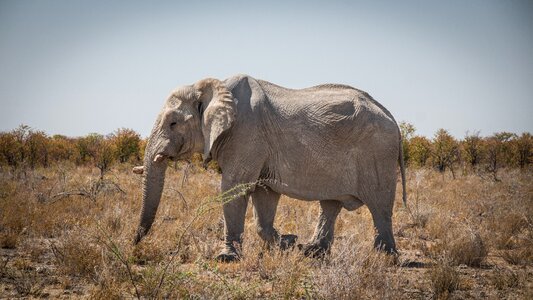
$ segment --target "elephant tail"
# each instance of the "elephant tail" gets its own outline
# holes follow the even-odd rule
[[[407,197],[406,184],[405,171],[405,167],[403,151],[403,146],[402,137],[400,137],[399,154],[398,160],[399,160],[400,169],[402,184],[402,197],[404,208],[408,207],[407,206]]]

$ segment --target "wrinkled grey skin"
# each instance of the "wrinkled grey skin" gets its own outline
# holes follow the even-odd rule
[[[308,255],[321,255],[329,251],[333,241],[335,220],[342,208],[352,211],[365,204],[370,209],[377,232],[374,246],[391,253],[397,252],[391,222],[397,177],[396,170],[399,161],[403,182],[405,203],[405,181],[399,129],[392,115],[367,93],[348,86],[329,84],[299,90],[287,89],[243,74],[222,81],[207,79],[177,89],[170,95],[158,117],[148,141],[143,168],[135,172],[144,172],[143,205],[135,243],[139,242],[152,226],[162,192],[167,161],[188,158],[195,152],[203,152],[205,160],[216,159],[222,171],[222,192],[240,184],[262,180],[266,188],[258,186],[250,192],[258,234],[267,244],[285,247],[294,243],[295,236],[281,236],[273,225],[280,194],[307,201],[320,201],[320,214],[315,232],[308,244],[298,246]],[[223,205],[225,243],[219,259],[228,261],[237,259],[240,255],[236,249],[241,243],[248,197],[241,197]]]

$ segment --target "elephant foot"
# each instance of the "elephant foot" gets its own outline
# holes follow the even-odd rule
[[[235,262],[240,260],[241,256],[239,252],[235,246],[231,245],[226,245],[225,247],[216,258],[217,261],[222,262]]]
[[[377,247],[376,249],[379,251],[384,252],[386,254],[393,256],[398,256],[399,254],[399,253],[395,248],[385,247]]]
[[[395,243],[387,243],[378,237],[375,241],[374,246],[376,250],[381,251],[387,254],[392,255],[398,255],[398,253],[395,246]]]
[[[292,249],[296,243],[297,239],[298,241],[298,237],[297,235],[289,234],[287,235],[281,235],[280,237],[279,246],[280,250],[284,251],[285,250]]]
[[[400,255],[399,253],[394,246],[389,246],[381,244],[380,244],[376,242],[377,246],[375,244],[375,249],[380,252],[385,254],[386,256],[386,261],[391,265],[397,265],[401,264],[399,259]]]
[[[309,243],[307,244],[298,244],[298,249],[303,252],[304,255],[308,257],[317,258],[323,258],[330,253],[330,250],[329,243]]]
[[[216,258],[217,261],[227,263],[240,261],[240,256],[235,253],[220,253]]]

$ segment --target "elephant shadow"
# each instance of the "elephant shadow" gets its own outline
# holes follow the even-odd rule
[[[405,268],[416,268],[414,269],[423,268],[428,268],[434,265],[433,263],[430,263],[418,261],[409,260],[400,263],[400,267]]]

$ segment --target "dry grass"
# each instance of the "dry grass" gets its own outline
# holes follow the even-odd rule
[[[460,276],[458,272],[454,267],[450,265],[448,261],[444,260],[438,262],[431,270],[429,275],[431,281],[431,285],[435,298],[440,299],[447,299],[450,295],[450,294],[459,289],[460,281]]]
[[[131,243],[141,205],[141,177],[129,173],[131,166],[122,165],[108,174],[104,183],[98,183],[98,170],[62,165],[26,173],[17,180],[4,172],[0,173],[0,298],[31,297],[114,299],[137,297],[145,298],[256,299],[321,299],[500,298],[527,299],[533,292],[533,172],[500,171],[500,183],[475,175],[459,175],[456,180],[429,170],[409,170],[408,175],[409,209],[402,209],[399,187],[394,219],[394,227],[400,252],[399,261],[372,250],[374,230],[370,214],[364,207],[355,212],[342,211],[337,221],[335,242],[331,255],[324,260],[308,259],[295,250],[284,252],[266,249],[256,234],[250,207],[247,215],[243,261],[231,264],[219,263],[213,260],[219,250],[223,229],[219,192],[219,175],[196,166],[169,168],[163,198],[151,233],[136,247]],[[318,212],[318,204],[305,202],[282,197],[275,223],[283,234],[299,234],[299,242],[304,242],[312,236]]]

